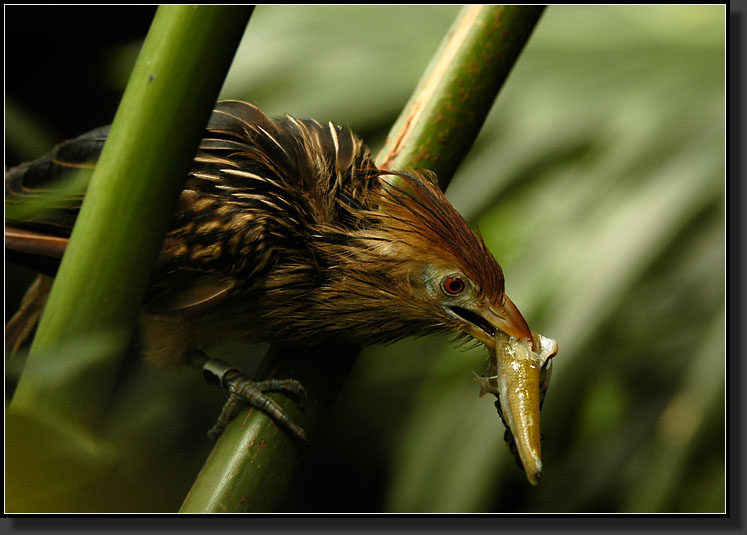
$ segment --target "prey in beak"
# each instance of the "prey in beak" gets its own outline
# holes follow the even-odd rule
[[[473,310],[451,307],[452,312],[468,323],[467,331],[471,336],[485,344],[490,353],[487,377],[477,377],[481,385],[480,396],[490,392],[497,397],[496,408],[507,429],[505,437],[507,443],[526,473],[528,481],[536,486],[542,471],[541,451],[540,411],[551,373],[551,358],[557,354],[558,348],[555,341],[531,331],[525,319],[511,300],[506,296],[501,307],[486,305]]]
[[[497,338],[494,346],[490,349],[490,359],[487,377],[478,377],[481,387],[480,394],[493,393],[497,398],[496,407],[507,429],[505,440],[523,468],[530,483],[536,486],[542,471],[541,452],[540,411],[549,382],[551,371],[551,359],[557,354],[558,348],[556,341],[533,332],[534,347],[538,347],[538,352],[534,352],[527,341],[505,336]]]

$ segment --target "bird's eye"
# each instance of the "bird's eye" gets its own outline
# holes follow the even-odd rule
[[[456,295],[461,293],[465,288],[465,282],[460,278],[451,276],[444,279],[443,284],[443,288],[446,293],[450,295]]]

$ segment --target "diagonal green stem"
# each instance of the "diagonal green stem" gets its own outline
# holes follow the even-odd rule
[[[473,144],[499,92],[543,11],[544,6],[470,6],[462,9],[419,82],[415,91],[394,125],[377,159],[380,166],[387,169],[409,167],[429,169],[437,174],[442,189],[446,188],[456,169]]]
[[[477,6],[463,9],[433,59],[412,98],[390,133],[387,144],[378,157],[380,165],[386,167],[425,167],[437,172],[444,188],[473,142],[500,88],[529,36],[543,9],[535,6]],[[271,511],[276,508],[290,484],[301,459],[304,446],[296,443],[260,411],[247,409],[236,417],[221,436],[184,502],[180,512],[224,512]],[[353,365],[360,349],[334,348],[313,355],[304,350],[273,346],[265,361],[271,376],[301,379],[310,396],[310,403],[300,411],[288,397],[277,395],[272,396],[310,436],[328,408]]]
[[[45,359],[55,359],[56,348],[104,333],[113,336],[111,348],[87,362],[69,378],[52,382],[39,380],[36,373],[23,373],[10,410],[43,415],[84,430],[93,430],[102,419],[109,399],[149,276],[194,153],[253,8],[244,7],[166,6],[159,8],[135,66],[91,181],[30,353],[26,371],[46,368]],[[189,112],[185,114],[185,103],[189,103]]]

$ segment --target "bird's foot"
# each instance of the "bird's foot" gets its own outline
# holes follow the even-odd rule
[[[227,390],[230,395],[222,409],[217,422],[208,433],[208,438],[212,441],[216,441],[230,421],[248,404],[263,412],[279,425],[287,430],[296,438],[304,442],[309,442],[303,429],[292,421],[286,411],[275,401],[266,394],[270,392],[283,392],[292,395],[300,405],[304,404],[307,398],[306,393],[300,382],[292,379],[270,379],[263,381],[254,381],[249,379],[238,370],[226,362],[208,357],[203,353],[193,349],[190,355],[190,362],[201,369],[206,380]]]

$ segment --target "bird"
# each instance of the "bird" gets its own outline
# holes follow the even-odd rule
[[[333,342],[358,347],[392,342],[409,336],[448,332],[494,349],[497,340],[521,341],[534,351],[536,339],[522,314],[505,292],[504,272],[478,232],[474,231],[441,191],[434,174],[426,170],[394,170],[378,168],[365,143],[347,127],[289,116],[273,120],[252,104],[230,99],[215,105],[182,190],[143,300],[141,325],[146,357],[160,366],[173,367],[195,361],[238,398],[246,398],[302,439],[305,435],[264,392],[279,389],[302,397],[304,387],[294,380],[250,381],[229,364],[211,358],[199,349],[226,336],[255,341],[280,341],[314,348]],[[50,210],[5,221],[6,257],[34,266],[44,273],[31,288],[19,310],[6,327],[6,348],[15,349],[28,337],[41,312],[55,268],[64,251],[82,200],[83,191],[62,192]],[[49,155],[6,171],[6,208],[47,196],[71,169],[92,168],[106,140],[109,127],[103,127],[58,145]]]

